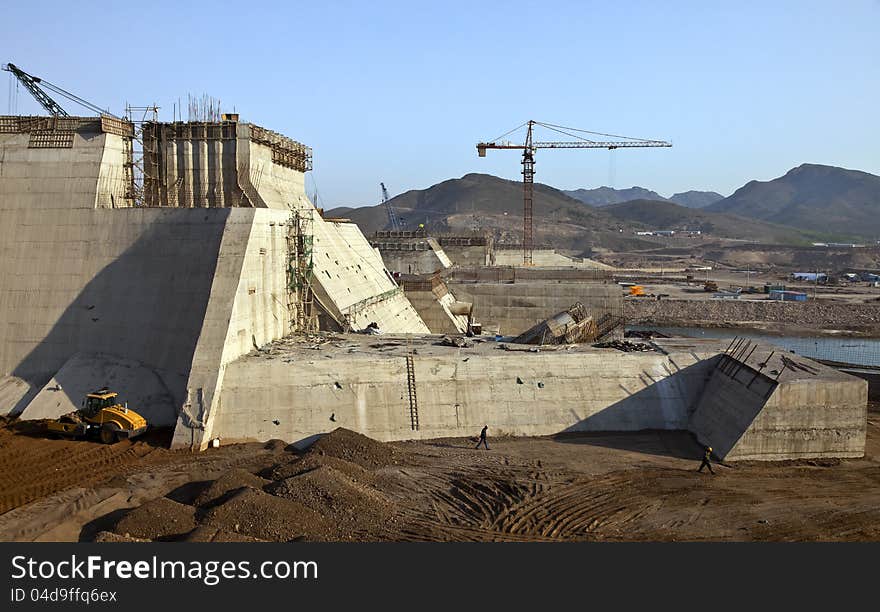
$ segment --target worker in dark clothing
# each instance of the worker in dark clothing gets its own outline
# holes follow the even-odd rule
[[[475,448],[479,449],[481,444],[483,444],[486,450],[490,450],[487,443],[487,432],[488,426],[485,424],[481,431],[480,435],[480,439],[477,444]]]
[[[708,467],[709,471],[714,475],[715,473],[711,465],[711,455],[713,450],[712,447],[707,446],[705,449],[703,458],[700,466],[698,470],[700,472],[702,472],[704,467]]]

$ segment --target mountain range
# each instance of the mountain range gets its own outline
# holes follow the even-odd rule
[[[619,190],[608,187],[564,191],[536,182],[534,204],[536,240],[546,239],[565,248],[577,249],[590,246],[613,248],[637,248],[646,242],[632,233],[641,229],[673,229],[685,227],[702,230],[716,236],[761,241],[804,243],[815,240],[854,241],[873,241],[880,237],[880,176],[865,172],[818,164],[803,164],[770,181],[750,181],[726,198],[714,192],[686,191],[665,199],[656,192],[640,187]],[[493,228],[500,239],[521,240],[522,183],[483,174],[468,174],[458,179],[450,179],[425,189],[410,190],[389,200],[410,230],[424,223],[437,232],[457,232]],[[328,216],[347,217],[359,224],[367,235],[389,226],[386,209],[378,205],[362,207],[341,207],[326,211]]]
[[[708,211],[728,213],[811,231],[841,236],[851,236],[873,239],[880,237],[880,177],[865,172],[818,164],[804,164],[788,171],[785,175],[766,182],[751,181],[727,197],[706,207]]]
[[[667,199],[654,191],[636,186],[625,189],[617,189],[604,186],[593,189],[580,189],[563,191],[566,195],[592,206],[603,206],[636,200],[667,201],[691,208],[701,208],[722,200],[725,196],[711,191],[689,191],[675,194]]]

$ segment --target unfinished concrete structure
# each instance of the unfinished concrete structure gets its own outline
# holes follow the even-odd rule
[[[457,299],[474,305],[474,315],[486,331],[507,336],[516,336],[541,323],[549,316],[567,309],[575,302],[582,303],[606,333],[609,329],[623,324],[623,291],[609,276],[590,270],[550,270],[498,268],[490,269],[475,269],[455,269],[444,274],[446,286]],[[408,294],[410,284],[405,285]]]
[[[79,404],[81,387],[102,386],[127,379],[121,371],[135,363],[156,373],[165,392],[156,394],[153,383],[126,388],[127,398],[155,423],[177,422],[174,445],[203,447],[227,364],[257,347],[313,324],[317,315],[341,328],[358,330],[375,321],[385,331],[423,333],[429,331],[355,224],[325,222],[305,196],[303,175],[311,152],[305,147],[260,127],[236,122],[151,124],[144,126],[145,206],[134,206],[131,178],[131,123],[107,118],[0,117],[0,321],[3,331],[0,347],[0,410],[26,416],[32,403],[35,416],[46,416],[48,406],[60,414]],[[61,381],[70,370],[79,372],[75,391]]]
[[[858,457],[864,456],[866,430],[868,382],[804,358],[770,347],[745,344],[738,351],[735,346],[717,358],[699,403],[689,418],[689,428],[702,443],[712,447],[717,456],[730,460],[779,460],[801,458]]]
[[[424,231],[382,231],[375,234],[370,240],[370,244],[379,251],[389,270],[396,273],[411,275],[429,274],[452,267],[453,263],[436,238],[427,235]]]
[[[866,382],[802,360],[771,381],[766,369],[712,342],[663,340],[648,353],[627,353],[584,346],[535,351],[499,350],[500,344],[480,341],[474,349],[435,346],[432,339],[415,340],[394,334],[426,335],[428,328],[356,225],[322,219],[305,195],[303,175],[311,158],[307,147],[257,126],[231,121],[145,125],[143,206],[132,179],[131,124],[105,118],[0,118],[0,411],[35,418],[59,415],[77,406],[84,390],[115,385],[155,424],[175,424],[173,446],[201,449],[213,438],[301,441],[341,425],[383,440],[470,435],[489,422],[494,432],[520,435],[595,430],[688,429],[727,457],[764,459],[861,455],[864,447]],[[537,277],[530,269],[494,268],[490,274],[516,273],[515,282],[490,282],[457,269],[427,305],[440,304],[433,318],[461,331],[462,304],[473,303],[479,316],[508,333],[518,333],[575,302],[607,306],[620,300],[620,289],[597,272],[567,268]],[[317,348],[300,346],[295,331],[312,329],[316,320],[343,330],[362,330],[375,321],[389,336],[344,335]],[[732,374],[723,363],[740,362]]]
[[[766,375],[748,392],[742,389],[752,376],[747,361],[725,351],[725,343],[713,340],[667,339],[654,341],[654,351],[629,353],[586,346],[544,347],[539,351],[491,342],[478,342],[471,348],[441,347],[436,340],[422,339],[410,346],[403,338],[385,338],[383,343],[352,337],[324,343],[318,352],[290,338],[273,344],[267,350],[240,358],[228,366],[220,407],[210,435],[263,440],[274,438],[306,442],[316,434],[342,425],[382,440],[470,436],[488,422],[495,435],[537,435],[582,431],[691,430],[722,458],[771,460],[816,457],[855,457],[864,454],[867,382],[798,358],[807,369],[790,369],[776,380]],[[739,367],[736,380],[724,373]],[[765,358],[774,349],[760,347]],[[759,397],[740,407],[745,397]]]
[[[389,268],[402,274],[428,274],[452,267],[523,267],[522,245],[497,243],[489,233],[482,235],[445,235],[431,236],[423,229],[412,231],[377,231],[370,240],[372,245],[379,249]],[[533,250],[533,262],[530,267],[547,268],[569,268],[585,270],[612,270],[610,266],[589,259],[568,256],[550,247],[538,247]]]

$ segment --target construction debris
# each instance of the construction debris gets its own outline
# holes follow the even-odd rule
[[[449,346],[461,348],[470,348],[473,346],[472,342],[463,337],[454,337],[446,335],[443,335],[437,343],[434,344],[441,346]]]
[[[624,338],[635,338],[649,340],[655,338],[668,338],[671,336],[655,330],[627,330],[624,334]]]
[[[513,343],[546,345],[579,343],[593,341],[598,337],[598,328],[593,317],[581,302],[577,302],[569,308],[555,315],[536,325],[514,339]]]
[[[625,340],[614,340],[612,341],[598,343],[593,345],[596,348],[611,348],[625,352],[652,352],[658,350],[651,344],[630,342]]]

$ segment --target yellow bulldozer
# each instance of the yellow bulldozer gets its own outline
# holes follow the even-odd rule
[[[110,444],[123,439],[137,437],[147,430],[147,421],[139,414],[120,401],[116,392],[103,388],[95,392],[87,394],[82,403],[82,408],[47,423],[47,431],[52,434],[74,438],[82,438],[97,436],[103,443]]]

